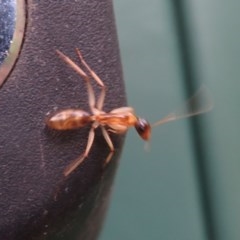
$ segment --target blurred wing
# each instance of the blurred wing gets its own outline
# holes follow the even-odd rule
[[[213,101],[210,93],[206,86],[202,86],[184,105],[175,111],[171,113],[162,119],[152,124],[153,127],[159,125],[163,124],[183,118],[186,118],[205,113],[210,111],[213,107]]]

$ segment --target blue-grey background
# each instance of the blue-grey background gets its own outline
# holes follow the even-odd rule
[[[129,105],[133,106],[139,115],[147,118],[150,122],[154,122],[170,112],[186,100],[190,89],[198,88],[203,83],[208,87],[214,100],[214,109],[209,113],[197,118],[197,130],[199,141],[194,141],[196,133],[190,120],[181,120],[158,127],[154,129],[149,153],[145,151],[143,142],[133,130],[129,131],[116,178],[110,206],[100,240],[155,240],[159,239],[170,240],[240,240],[240,234],[240,129],[238,124],[240,115],[240,20],[239,12],[240,2],[232,0],[227,1],[189,0],[176,1],[172,0],[114,0],[114,4],[124,73]],[[180,29],[176,10],[180,7],[183,18],[184,32]],[[190,73],[190,77],[186,72],[186,68]]]

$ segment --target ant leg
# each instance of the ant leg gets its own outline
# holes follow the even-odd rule
[[[110,149],[110,153],[109,154],[105,160],[104,162],[104,166],[108,164],[110,161],[113,155],[115,150],[111,139],[106,129],[102,126],[101,125],[101,129],[104,137]]]
[[[92,126],[92,127],[89,132],[88,140],[86,148],[83,154],[78,158],[71,163],[65,168],[64,172],[64,176],[66,177],[74,171],[85,159],[88,155],[93,143],[95,135],[95,133],[94,131],[97,126]]]
[[[85,80],[87,87],[89,99],[89,106],[92,112],[94,111],[95,107],[95,97],[93,89],[90,83],[90,80],[88,75],[75,63],[68,57],[60,51],[58,50],[56,50],[57,53],[62,60],[66,63],[74,70]]]
[[[110,112],[110,113],[123,114],[129,113],[134,114],[134,109],[131,107],[118,107],[120,108],[116,108],[111,111]]]
[[[77,48],[76,47],[76,51],[78,55],[80,60],[85,67],[89,72],[93,79],[98,83],[101,88],[101,92],[99,98],[97,102],[97,108],[98,110],[102,110],[102,109],[104,102],[106,91],[104,83],[102,81],[97,75],[90,67],[86,62],[83,57],[79,49]]]

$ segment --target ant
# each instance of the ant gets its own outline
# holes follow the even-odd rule
[[[101,79],[97,75],[89,66],[84,59],[80,50],[76,47],[76,52],[81,62],[88,72],[89,72],[90,76],[86,73],[74,62],[67,56],[57,49],[56,51],[60,58],[81,76],[85,81],[88,93],[88,100],[91,113],[89,113],[81,109],[71,109],[61,110],[48,117],[46,121],[47,126],[53,129],[60,130],[65,130],[81,128],[91,123],[91,128],[89,132],[87,144],[86,148],[82,155],[74,161],[68,165],[64,171],[64,176],[67,176],[73,172],[85,159],[88,155],[91,149],[95,136],[95,129],[100,127],[103,135],[110,149],[109,155],[105,161],[105,165],[111,160],[114,150],[115,150],[111,139],[108,132],[112,132],[116,134],[124,134],[129,128],[134,126],[138,134],[143,140],[148,141],[151,136],[151,127],[159,125],[182,118],[200,114],[209,110],[211,107],[208,103],[208,107],[204,106],[198,106],[193,109],[189,109],[184,113],[173,113],[168,115],[159,121],[151,125],[144,119],[139,117],[134,113],[134,109],[131,107],[122,107],[116,108],[107,113],[102,110],[103,108],[106,92],[105,86]],[[95,96],[90,80],[91,78],[95,80],[97,84],[101,87],[101,91],[99,97],[96,102]],[[196,94],[189,100],[189,105],[191,108],[194,101],[199,98],[198,94],[202,95],[201,92]]]

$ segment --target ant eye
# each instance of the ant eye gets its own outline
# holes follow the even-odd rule
[[[137,124],[136,122],[135,128],[140,136],[145,140],[149,140],[151,132],[151,128],[148,122],[144,119],[139,118]]]
[[[145,119],[139,119],[137,125],[135,126],[137,130],[139,133],[140,134],[145,132],[145,130],[147,122]]]

